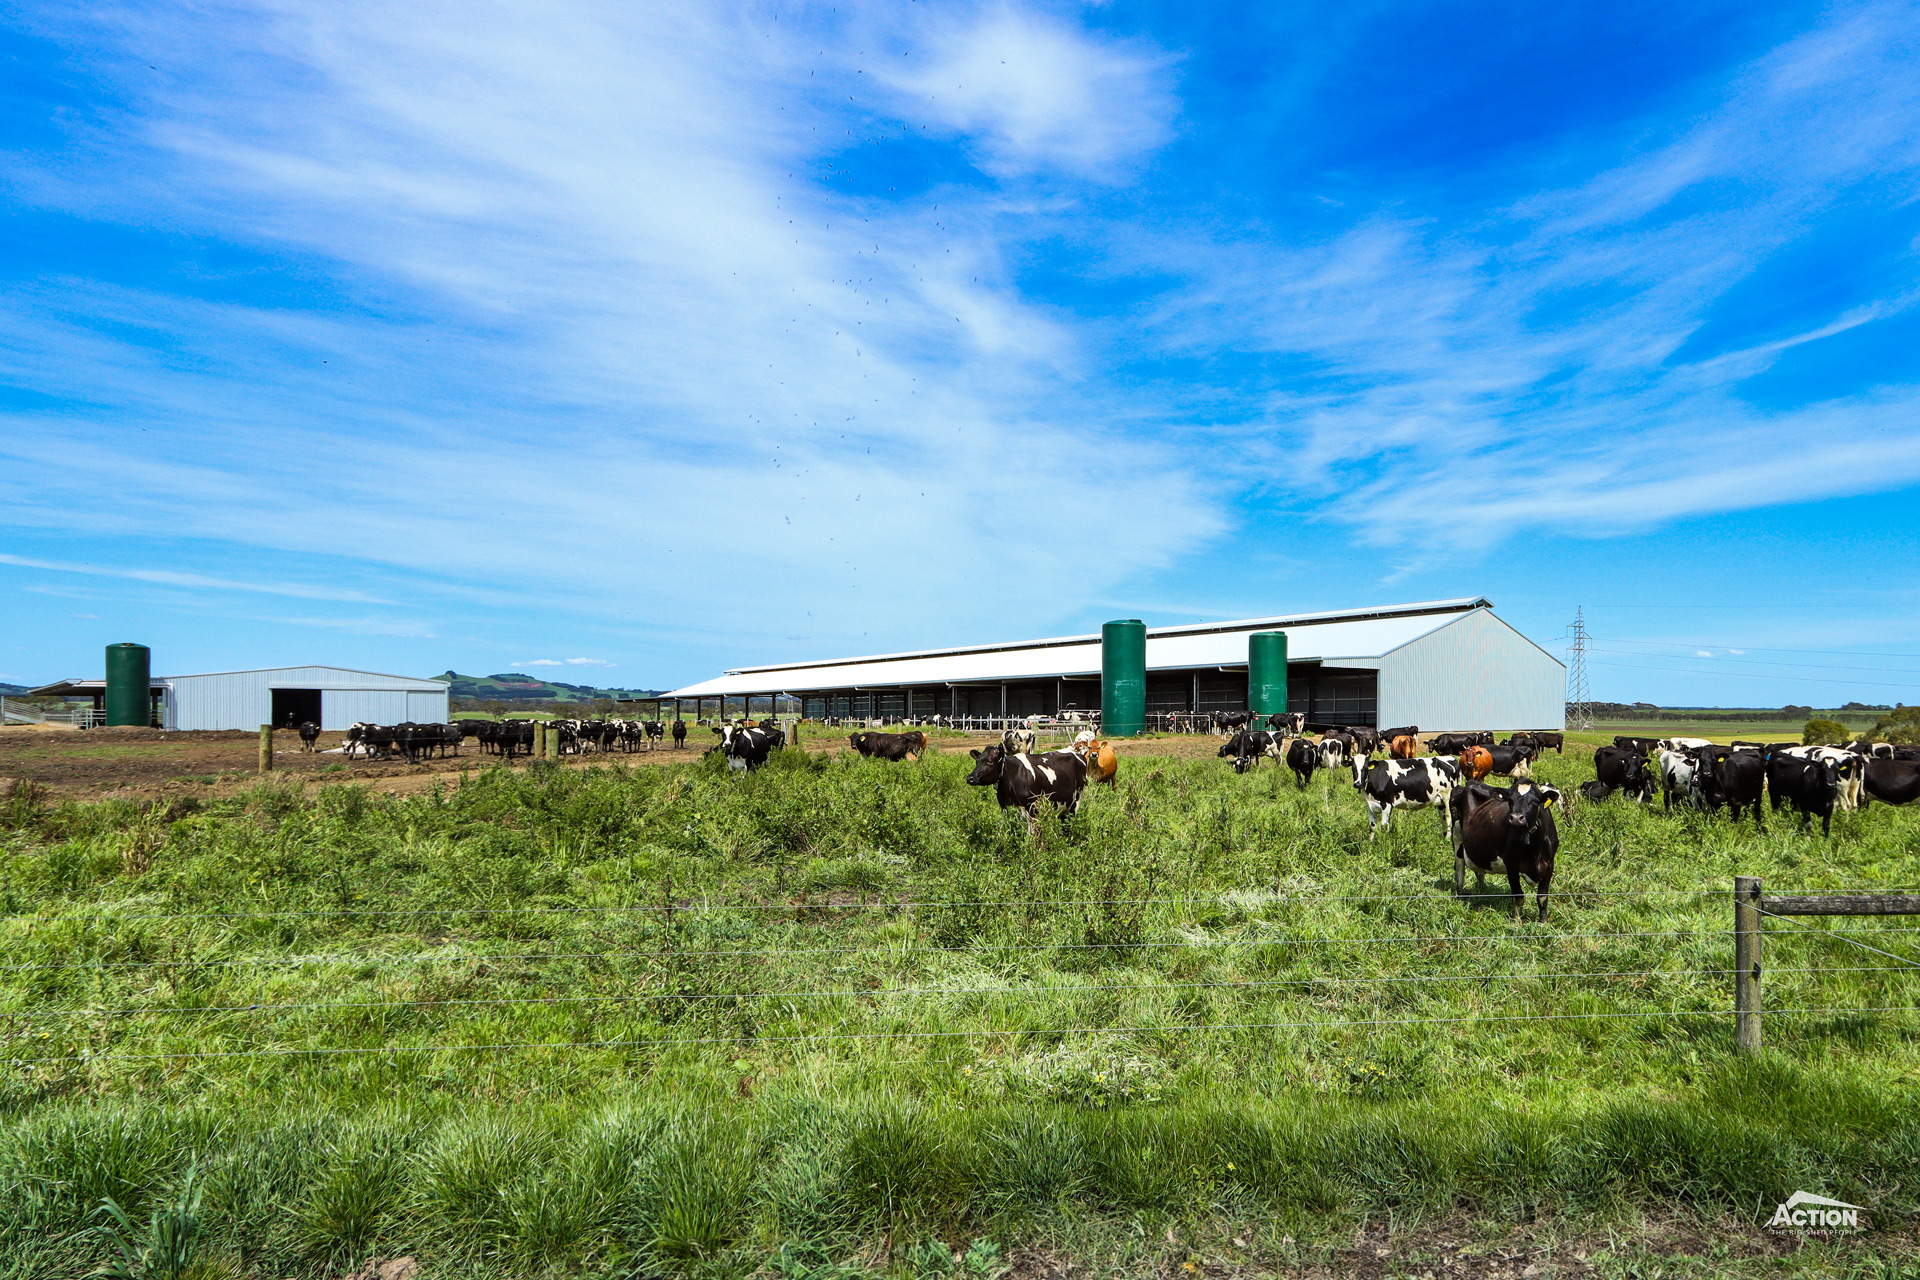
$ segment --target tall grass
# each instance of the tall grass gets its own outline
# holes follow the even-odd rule
[[[1920,885],[1917,816],[1883,807],[1838,819],[1833,840],[1608,802],[1567,819],[1550,921],[1511,919],[1503,891],[1456,899],[1438,817],[1416,811],[1374,842],[1350,787],[1325,774],[1303,791],[1281,772],[1141,757],[1074,819],[1029,826],[962,782],[964,756],[901,766],[788,754],[750,778],[712,767],[491,770],[418,798],[264,785],[227,802],[166,808],[17,802],[0,817],[0,1002],[10,1063],[0,1070],[0,1253],[23,1275],[67,1275],[103,1259],[90,1215],[109,1197],[137,1223],[203,1169],[208,1249],[244,1272],[331,1275],[373,1254],[415,1250],[460,1274],[752,1270],[771,1256],[796,1273],[865,1239],[944,1241],[1061,1231],[1061,1222],[1256,1214],[1297,1235],[1367,1215],[1686,1212],[1754,1220],[1799,1187],[1896,1213],[1913,1207],[1915,1018],[1870,1010],[1919,1004],[1910,973],[1837,940],[1777,932],[1769,938],[1769,1006],[1842,1012],[1769,1018],[1770,1054],[1754,1063],[1730,1055],[1731,875],[1759,873],[1780,889]],[[1568,785],[1588,772],[1578,751],[1540,769]],[[1911,935],[1878,933],[1874,945],[1914,955]]]

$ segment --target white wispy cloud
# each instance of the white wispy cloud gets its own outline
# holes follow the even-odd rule
[[[1405,543],[1456,528],[1462,512],[1497,526],[1613,533],[1683,517],[1894,488],[1920,479],[1920,388],[1900,382],[1796,403],[1754,402],[1741,385],[1791,351],[1906,313],[1915,298],[1912,261],[1881,298],[1780,338],[1695,355],[1689,345],[1739,285],[1864,187],[1891,182],[1911,194],[1920,165],[1920,82],[1910,72],[1920,51],[1920,17],[1906,5],[1835,9],[1825,24],[1747,68],[1708,111],[1676,136],[1573,185],[1548,189],[1464,223],[1379,210],[1319,244],[1282,244],[1273,239],[1118,234],[1115,254],[1183,273],[1187,285],[1159,296],[1143,320],[1171,351],[1281,353],[1304,360],[1305,376],[1252,406],[1257,435],[1241,445],[1242,466],[1286,476],[1278,485],[1382,543]]]
[[[1093,36],[1065,19],[1008,5],[912,26],[878,5],[855,23],[930,75],[1004,56],[1004,78],[907,118],[908,84],[815,52],[817,32],[761,14],[628,6],[346,5],[213,11],[189,31],[144,11],[118,14],[118,36],[170,71],[93,145],[116,158],[113,184],[49,167],[20,179],[32,198],[113,219],[167,216],[335,264],[356,305],[325,313],[129,294],[100,285],[11,300],[0,361],[26,384],[86,381],[100,402],[82,442],[95,471],[123,481],[109,522],[357,559],[468,583],[521,582],[580,607],[609,587],[706,601],[714,628],[750,617],[753,601],[798,582],[846,600],[883,590],[895,609],[938,608],[950,623],[1069,606],[1050,581],[1055,551],[1029,537],[1037,493],[1064,509],[1127,508],[1103,555],[1076,562],[1076,579],[1108,585],[1197,547],[1225,526],[1222,504],[1194,468],[1143,431],[1087,432],[1086,414],[1103,412],[1071,326],[1002,286],[1004,187],[891,202],[839,196],[803,170],[860,139],[822,82],[865,95],[851,122],[868,134],[937,124],[1002,179],[1028,174],[1060,199],[1061,184],[1104,178],[1164,141],[1174,104],[1165,55]],[[18,516],[39,529],[71,529],[73,415],[28,417],[0,455],[34,477],[46,499]],[[114,320],[135,316],[156,343],[128,343]],[[113,429],[135,415],[146,435]]]
[[[0,564],[60,573],[116,578],[164,585],[318,600],[363,603],[390,603],[360,592],[298,583],[248,581],[168,570],[106,565],[91,565],[39,559],[0,553]]]

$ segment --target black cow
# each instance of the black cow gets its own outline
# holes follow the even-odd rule
[[[1494,761],[1490,773],[1503,776],[1526,777],[1531,776],[1531,763],[1536,751],[1532,744],[1496,744],[1483,747]]]
[[[1032,815],[1041,801],[1050,801],[1069,815],[1075,814],[1087,781],[1086,761],[1071,751],[1056,751],[1036,755],[1007,753],[1002,747],[995,745],[970,752],[976,764],[965,781],[972,786],[994,785],[1001,809],[1022,808]]]
[[[1652,752],[1658,744],[1659,740],[1650,738],[1626,736],[1615,736],[1614,745],[1618,749],[1636,751],[1644,757]]]
[[[1382,738],[1372,729],[1363,727],[1343,726],[1342,731],[1350,740],[1351,744],[1349,755],[1370,756],[1379,746]]]
[[[1317,745],[1303,737],[1296,737],[1289,743],[1285,759],[1288,766],[1296,775],[1299,786],[1303,788],[1308,784],[1315,770],[1322,763]]]
[[[684,746],[687,735],[687,728],[684,720],[676,718],[671,727],[671,734],[675,748],[678,749]]]
[[[1604,801],[1614,792],[1612,787],[1596,778],[1582,783],[1578,789],[1583,798],[1592,802]]]
[[[898,762],[926,752],[928,739],[925,733],[916,731],[899,734],[864,732],[849,735],[849,742],[861,756],[893,762]]]
[[[1353,785],[1365,796],[1368,811],[1370,840],[1390,824],[1391,814],[1397,808],[1435,807],[1440,809],[1444,825],[1450,822],[1448,804],[1454,789],[1459,783],[1459,763],[1456,758],[1428,757],[1405,761],[1386,760],[1367,763]]]
[[[1296,736],[1304,731],[1305,713],[1277,712],[1268,717],[1266,724],[1268,729],[1281,732],[1285,736]]]
[[[1428,749],[1435,755],[1457,756],[1469,746],[1483,745],[1480,740],[1483,735],[1479,733],[1443,733],[1436,736],[1428,742]],[[1492,735],[1484,735],[1490,744]]]
[[[316,743],[321,730],[319,725],[310,721],[306,721],[299,724],[298,733],[302,743],[302,749],[309,753],[314,753]]]
[[[1640,803],[1650,803],[1654,788],[1654,779],[1644,754],[1634,748],[1617,746],[1597,748],[1594,756],[1596,779],[1613,791],[1630,792]]]
[[[1757,829],[1764,830],[1761,801],[1767,772],[1767,758],[1759,753],[1717,746],[1700,749],[1692,753],[1695,761],[1694,784],[1710,812],[1716,812],[1722,803],[1728,805],[1733,822],[1739,822],[1741,808],[1751,805]]]
[[[1546,749],[1551,748],[1558,754],[1564,754],[1564,731],[1530,731],[1528,735],[1536,746],[1536,754],[1543,754]]]
[[[1464,892],[1464,872],[1470,863],[1475,870],[1477,891],[1484,890],[1484,873],[1499,868],[1508,876],[1513,914],[1518,918],[1524,906],[1523,875],[1535,883],[1539,920],[1544,923],[1548,913],[1548,897],[1558,845],[1557,828],[1550,808],[1563,798],[1556,788],[1520,779],[1508,790],[1468,781],[1454,790],[1449,807],[1456,844],[1455,893]]]
[[[1417,737],[1419,731],[1418,726],[1408,725],[1379,730],[1377,735],[1380,742],[1389,744],[1395,737]]]
[[[1783,801],[1790,804],[1802,817],[1804,831],[1816,813],[1821,817],[1823,836],[1830,836],[1832,814],[1836,806],[1839,788],[1839,763],[1831,759],[1775,755],[1764,759],[1763,770],[1766,785],[1776,810]]]
[[[1867,796],[1885,803],[1900,805],[1910,803],[1920,798],[1920,762],[1875,757],[1868,761],[1864,775],[1864,789]]]
[[[773,749],[784,744],[784,734],[778,730],[772,730],[725,725],[711,730],[721,739],[716,747],[726,759],[730,771],[751,771],[763,765]]]

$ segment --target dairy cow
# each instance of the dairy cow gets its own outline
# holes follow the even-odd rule
[[[1550,808],[1563,799],[1558,789],[1522,779],[1506,790],[1468,781],[1455,790],[1450,803],[1456,851],[1455,893],[1464,892],[1464,872],[1470,864],[1475,872],[1477,890],[1484,890],[1484,876],[1489,870],[1503,870],[1508,878],[1514,916],[1519,917],[1524,905],[1523,876],[1535,883],[1539,921],[1547,919],[1549,893],[1558,846],[1557,828]]]
[[[1021,808],[1033,815],[1042,801],[1051,802],[1070,815],[1076,812],[1087,781],[1087,763],[1069,750],[1034,755],[1009,753],[998,745],[970,752],[976,764],[965,781],[972,786],[995,786],[999,805],[1002,809]]]
[[[1368,808],[1370,840],[1390,824],[1392,812],[1397,808],[1438,807],[1441,811],[1443,826],[1450,828],[1448,805],[1451,796],[1460,779],[1460,767],[1457,761],[1443,757],[1429,757],[1405,761],[1387,760],[1369,762],[1354,785],[1364,796]]]

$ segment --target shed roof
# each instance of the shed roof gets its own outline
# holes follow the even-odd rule
[[[411,677],[316,665],[282,667],[151,677],[151,689],[156,692],[169,688],[169,681],[214,678],[224,676],[248,676],[267,675],[278,672],[325,673],[349,677],[369,677],[393,683],[385,687],[422,692],[445,692],[450,687],[448,682],[436,679]],[[29,691],[29,696],[85,696],[104,692],[106,680],[82,678],[61,681]],[[320,688],[328,681],[325,674],[317,680],[302,680],[302,684]]]
[[[662,696],[687,698],[908,685],[981,683],[1098,675],[1101,666],[1099,634],[808,662],[737,668],[722,676],[678,689]],[[1476,609],[1491,608],[1490,600],[1478,597],[1352,610],[1277,616],[1213,623],[1147,628],[1146,663],[1149,671],[1241,667],[1247,662],[1247,635],[1259,630],[1284,630],[1288,635],[1289,661],[1366,665]]]

